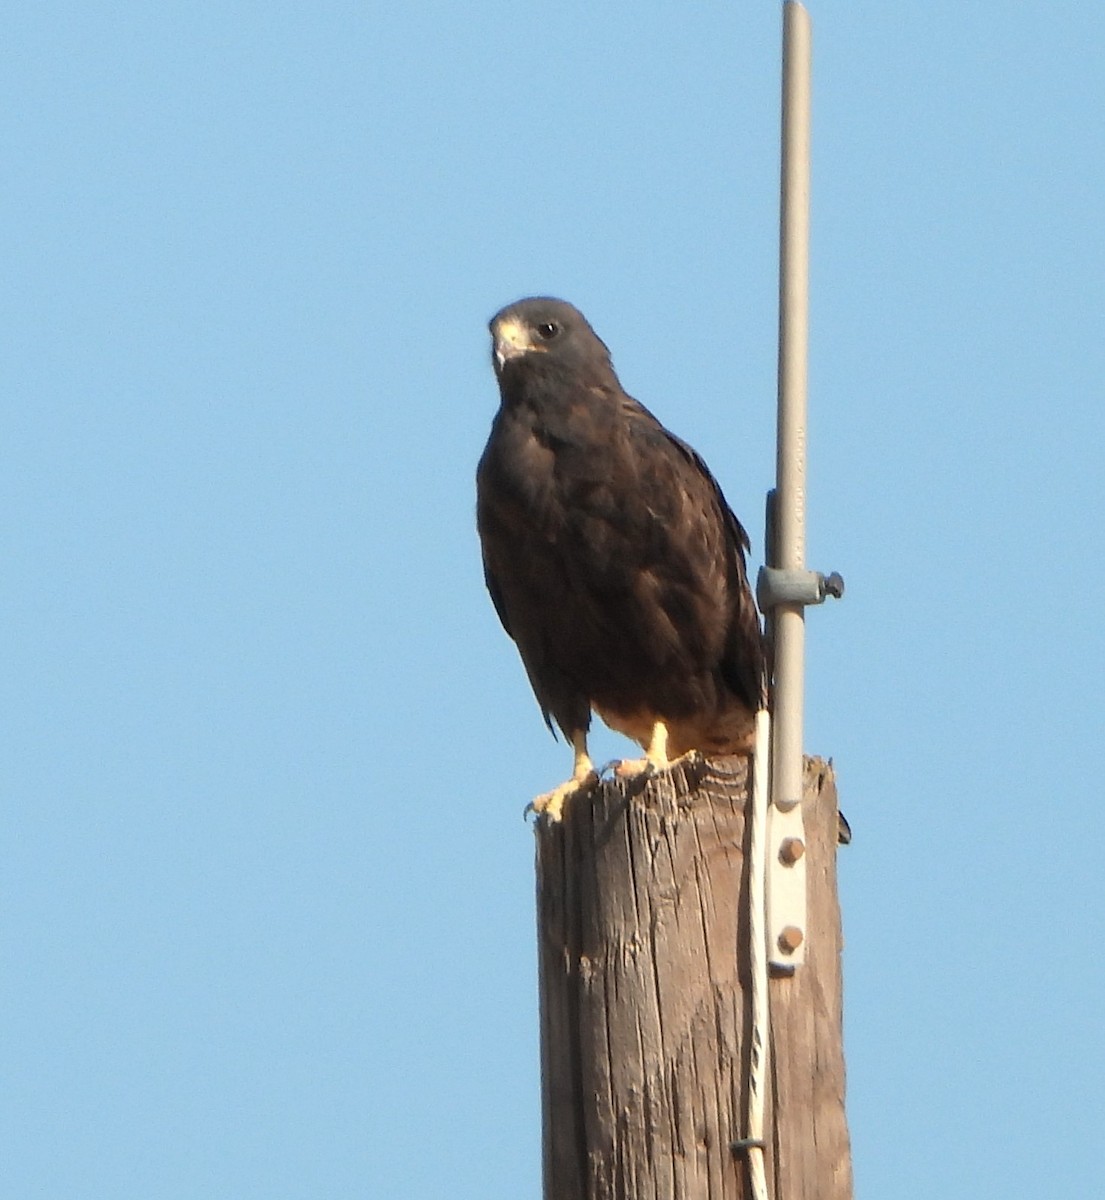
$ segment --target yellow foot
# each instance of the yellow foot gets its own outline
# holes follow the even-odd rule
[[[613,768],[614,775],[620,779],[631,779],[662,770],[667,770],[679,764],[695,761],[701,757],[699,750],[691,749],[673,760],[669,760],[665,757],[662,761],[655,761],[647,755],[643,758],[622,760],[616,763]]]
[[[620,779],[631,779],[646,773],[650,773],[656,769],[654,764],[646,757],[634,759],[626,759],[616,762],[613,767],[613,774]]]
[[[526,809],[544,815],[549,821],[557,822],[562,819],[564,803],[579,792],[587,792],[599,782],[597,773],[593,769],[580,778],[573,777],[552,790],[536,797]]]
[[[565,802],[580,791],[588,791],[598,783],[599,777],[587,753],[586,736],[582,731],[571,734],[574,757],[573,773],[571,778],[551,791],[538,796],[527,806],[526,813],[533,812],[544,815],[550,821],[557,822],[561,820]]]

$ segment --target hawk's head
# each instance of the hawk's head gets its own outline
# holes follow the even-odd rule
[[[489,325],[492,336],[492,356],[496,375],[500,378],[516,364],[556,365],[586,373],[588,368],[610,370],[609,351],[580,312],[567,302],[553,298],[537,297],[520,300],[506,307],[493,317]]]

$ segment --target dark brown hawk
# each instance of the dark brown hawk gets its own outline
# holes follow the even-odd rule
[[[558,820],[565,800],[596,780],[586,743],[592,712],[646,749],[645,759],[621,765],[621,774],[661,768],[690,751],[712,754],[750,752],[754,712],[761,705],[764,665],[761,627],[746,571],[747,536],[701,457],[621,388],[606,347],[580,313],[565,301],[532,297],[509,306],[492,318],[493,360],[502,399],[477,474],[478,518],[486,582],[500,619],[517,646],[546,723],[555,722],[574,747],[572,778],[534,802],[535,808]]]

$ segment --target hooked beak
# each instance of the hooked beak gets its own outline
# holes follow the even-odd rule
[[[501,370],[507,361],[521,356],[535,348],[524,325],[512,318],[505,318],[496,322],[492,329],[493,339],[493,358],[497,372]]]

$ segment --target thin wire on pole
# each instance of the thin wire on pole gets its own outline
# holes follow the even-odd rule
[[[769,1021],[769,997],[766,928],[766,832],[769,790],[770,741],[770,715],[765,708],[756,713],[751,805],[748,844],[749,940],[751,959],[751,1035],[749,1059],[749,1083],[745,1141],[752,1200],[768,1200],[764,1150],[764,1116],[770,1052]]]

